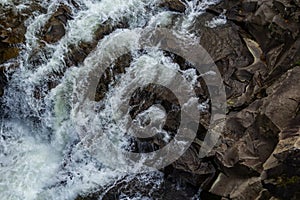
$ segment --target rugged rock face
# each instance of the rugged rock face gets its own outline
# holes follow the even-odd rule
[[[299,123],[300,117],[298,112],[296,117],[290,119],[285,127],[278,136],[280,136],[280,140],[272,154],[264,164],[264,170],[262,174],[262,178],[264,186],[273,194],[278,197],[285,199],[298,199],[300,194],[298,190],[300,183],[300,173],[299,168],[300,162],[299,158],[300,152],[300,127]],[[296,71],[297,69],[291,71]]]
[[[300,85],[297,79],[299,68],[297,61],[299,60],[299,16],[299,6],[297,2],[275,1],[253,1],[249,2],[235,1],[225,1],[209,10],[220,13],[223,9],[227,9],[226,15],[230,21],[240,27],[239,34],[245,42],[246,46],[253,57],[253,63],[247,66],[238,65],[234,66],[235,75],[228,79],[229,73],[224,73],[224,80],[243,82],[239,77],[244,75],[245,85],[244,90],[239,97],[232,97],[229,89],[227,94],[229,109],[226,128],[221,138],[223,144],[216,149],[216,154],[222,170],[209,192],[234,199],[269,199],[273,196],[284,199],[298,199],[299,195],[295,188],[299,188],[299,167],[297,142],[299,138],[298,132],[299,126],[299,93]],[[233,88],[242,86],[234,84],[226,84]],[[217,62],[218,66],[224,66],[224,61],[221,65]],[[289,12],[290,8],[294,12]]]

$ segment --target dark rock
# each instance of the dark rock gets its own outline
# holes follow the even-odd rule
[[[271,199],[271,195],[268,191],[267,189],[263,189],[263,191],[262,189],[258,196],[255,200],[270,200]]]
[[[265,64],[261,61],[262,53],[258,44],[248,38],[247,34],[238,26],[231,22],[224,25],[218,26],[215,28],[210,28],[206,26],[206,22],[212,20],[214,15],[206,13],[197,18],[191,30],[195,32],[201,38],[200,43],[210,55],[215,62],[220,71],[226,87],[226,92],[229,104],[229,109],[233,109],[237,107],[240,107],[248,103],[252,98],[256,84],[256,78],[259,73],[265,73]]]
[[[138,174],[131,176],[125,177],[119,180],[114,183],[113,187],[109,186],[108,185],[107,189],[100,190],[91,194],[84,195],[84,194],[76,198],[76,200],[93,200],[97,199],[110,200],[118,200],[123,196],[140,198],[143,196],[144,198],[146,197],[159,200],[174,200],[191,199],[198,193],[198,188],[185,183],[180,177],[185,177],[190,176],[179,171],[175,171],[173,175],[168,176],[158,185],[154,183],[158,181],[153,176],[145,174]],[[144,179],[139,179],[144,177],[149,176],[148,181]],[[141,196],[137,195],[140,194]]]
[[[300,67],[298,66],[287,72],[277,80],[278,81],[266,90],[268,97],[265,99],[261,109],[262,112],[271,119],[274,124],[282,130],[286,127],[290,119],[294,118],[296,115],[300,100],[300,95],[299,90],[300,86],[300,82],[298,77],[300,76]]]
[[[264,84],[268,86],[278,79],[281,75],[282,75],[287,71],[296,65],[296,64],[300,59],[300,36],[298,39],[289,46],[283,49],[281,45],[275,49],[275,53],[280,53],[276,51],[281,51],[282,48],[282,50],[281,56],[278,56],[276,62],[273,66],[275,67],[271,68],[269,69],[271,69],[270,73],[268,77],[264,82]]]
[[[258,196],[259,196],[259,194],[262,189],[262,185],[259,177],[247,178],[246,178],[242,176],[235,176],[234,173],[228,175],[220,174],[210,191],[210,192],[224,197],[228,197],[229,199],[233,199],[244,200],[253,199]]]
[[[19,49],[15,46],[18,44],[24,42],[24,36],[26,28],[25,27],[23,23],[26,18],[20,13],[15,12],[13,9],[10,9],[0,8],[1,13],[0,18],[1,23],[0,26],[0,64],[1,64],[13,58],[16,58],[19,54]]]
[[[4,92],[4,88],[6,84],[7,80],[6,81],[5,71],[4,67],[0,67],[0,97],[2,96]]]
[[[286,127],[280,134],[281,139],[275,149],[273,153],[264,165],[264,171],[262,175],[264,185],[269,191],[273,195],[285,199],[296,199],[299,191],[300,183],[300,139],[300,114],[296,118],[292,119]]]
[[[184,1],[178,0],[162,0],[162,2],[160,4],[161,7],[164,7],[172,11],[183,12],[186,10],[186,7],[184,3],[182,2]]]
[[[211,192],[224,196],[228,195],[232,198],[239,192],[237,199],[241,198],[243,189],[242,185],[262,173],[263,185],[259,188],[266,187],[272,195],[282,198],[289,199],[296,194],[296,188],[299,188],[299,183],[297,178],[299,175],[299,146],[299,113],[299,103],[300,101],[297,87],[300,88],[299,81],[295,78],[299,76],[299,67],[295,67],[286,73],[271,86],[267,90],[267,96],[260,100],[256,100],[248,107],[237,113],[230,113],[225,130],[221,137],[222,145],[215,149],[218,159],[221,163],[220,166],[227,176],[221,175],[215,182],[212,187]],[[244,171],[241,176],[238,171],[243,165]],[[245,179],[245,175],[251,173],[249,178]],[[258,193],[254,193],[252,197],[256,197]],[[229,188],[223,190],[220,188]],[[241,178],[235,179],[236,176]],[[235,187],[239,189],[232,189]]]
[[[257,115],[251,126],[247,127],[242,125],[242,123],[238,123],[238,121],[242,120],[235,115],[234,117],[228,119],[228,122],[226,126],[225,133],[221,137],[222,145],[215,149],[217,156],[218,160],[220,160],[222,164],[220,165],[227,167],[244,166],[246,170],[250,172],[252,171],[258,174],[262,172],[262,167],[263,163],[267,160],[272,153],[278,141],[278,134],[279,130],[272,122],[272,121],[265,116],[261,115]]]
[[[28,7],[23,9],[19,10],[14,7],[9,7],[1,6],[0,11],[1,15],[0,16],[0,64],[5,62],[12,58],[16,58],[19,54],[19,49],[21,45],[25,42],[26,27],[24,23],[26,19],[33,15],[33,12],[46,12],[38,3],[34,1],[29,3]],[[16,7],[18,4],[18,2],[14,2]]]
[[[0,7],[0,11],[1,15],[0,16],[0,64],[6,63],[9,61],[13,61],[9,63],[9,67],[5,67],[0,65],[0,96],[2,96],[4,92],[4,88],[7,82],[7,77],[6,75],[10,76],[17,67],[18,63],[16,59],[19,55],[22,46],[25,42],[26,27],[24,23],[26,19],[33,15],[33,12],[46,12],[37,2],[31,1],[33,2],[28,3],[28,7],[21,9],[15,9],[19,2],[14,2],[14,6],[10,7],[2,6]]]
[[[72,19],[71,14],[71,9],[64,5],[60,5],[58,8],[50,18],[49,20],[46,24],[44,28],[42,39],[48,43],[54,43],[60,40],[65,34],[65,27],[67,23],[68,20]]]
[[[216,12],[222,12],[222,8],[227,10],[226,15],[228,19],[233,21],[237,23],[242,26],[245,30],[253,36],[256,41],[260,44],[264,54],[266,55],[274,48],[278,47],[283,44],[283,49],[289,49],[291,46],[297,39],[299,35],[300,28],[299,19],[299,6],[297,6],[297,1],[278,1],[274,0],[270,1],[253,1],[249,2],[243,1],[231,1],[225,0],[218,5],[211,8],[210,9]]]
[[[19,48],[15,47],[13,47],[10,45],[6,43],[0,42],[0,64],[1,64],[11,59],[16,58],[19,54]]]
[[[103,99],[105,96],[108,90],[109,86],[113,81],[115,76],[116,76],[125,72],[125,68],[129,67],[132,60],[132,56],[129,54],[125,54],[115,60],[115,62],[113,63],[111,68],[107,68],[107,69],[100,78],[99,82],[96,89],[95,97],[95,101],[97,101],[97,102]]]
[[[187,174],[191,174],[191,176],[182,176],[181,179],[183,179],[190,184],[203,189],[207,188],[212,181],[215,177],[217,171],[214,165],[211,161],[206,161],[204,162],[198,158],[198,152],[199,150],[192,145],[180,158],[173,163],[172,162],[172,167],[177,170],[182,171]]]

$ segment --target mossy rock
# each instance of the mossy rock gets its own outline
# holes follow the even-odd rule
[[[277,178],[277,182],[278,186],[282,187],[286,187],[290,185],[297,184],[299,184],[300,182],[300,178],[299,176],[285,177],[281,176]]]

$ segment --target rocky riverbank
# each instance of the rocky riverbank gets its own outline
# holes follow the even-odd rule
[[[200,43],[209,53],[220,71],[226,87],[227,105],[228,105],[226,125],[218,143],[206,158],[198,159],[198,152],[209,125],[209,113],[202,113],[196,140],[182,157],[161,171],[164,175],[164,182],[160,188],[154,190],[151,194],[154,199],[190,199],[200,196],[202,200],[209,199],[264,200],[287,199],[300,200],[300,39],[300,0],[272,0],[268,1],[260,0],[245,1],[237,0],[232,1],[224,0],[219,3],[208,8],[204,14],[197,16],[188,31],[194,34],[200,38]],[[5,88],[11,76],[18,67],[17,59],[26,42],[25,36],[26,30],[26,19],[34,16],[34,11],[47,12],[34,3],[23,10],[16,10],[4,6],[0,7],[0,44],[0,98],[5,92]],[[136,91],[131,100],[130,105],[134,108],[130,113],[133,117],[157,102],[163,102],[168,113],[168,119],[164,128],[170,132],[175,132],[178,127],[178,112],[175,108],[178,103],[170,93],[155,85]],[[66,35],[65,27],[69,20],[73,20],[72,10],[76,9],[80,10],[80,5],[71,0],[67,6],[62,3],[49,19],[39,34],[40,40],[39,49],[29,58],[32,63],[38,65],[46,54],[43,50],[45,44],[54,44]],[[84,62],[85,58],[96,48],[98,41],[117,29],[128,28],[128,18],[124,17],[119,23],[113,25],[107,22],[96,27],[92,41],[82,41],[77,45],[66,47],[70,49],[64,57],[66,68],[74,67]],[[138,177],[125,184],[120,180],[111,188],[105,190],[102,188],[87,194],[78,195],[77,200],[91,200],[96,199],[102,194],[102,199],[116,199],[122,194],[129,196],[137,190],[142,193],[149,194],[153,185],[140,183]],[[118,58],[111,70],[107,70],[105,77],[101,77],[95,100],[100,101],[109,89],[109,85],[117,75],[124,73],[124,69],[129,66],[132,58],[129,54]],[[162,0],[157,6],[166,10],[173,11],[172,16],[173,21],[168,24],[168,28],[175,29],[181,21],[187,5],[178,0]],[[201,87],[195,88],[197,96],[204,102],[209,98],[209,94],[202,79],[198,79]],[[190,67],[183,58],[175,55],[170,56],[182,69]],[[208,22],[226,17],[227,22],[212,27]],[[147,148],[160,148],[163,144],[159,141],[151,141],[151,145]],[[64,76],[64,71],[48,74],[55,78]],[[48,90],[56,87],[58,83],[54,81],[47,84]],[[38,98],[43,98],[37,89],[34,95]],[[137,140],[137,146],[145,142]],[[138,148],[133,150],[137,152],[144,150]]]

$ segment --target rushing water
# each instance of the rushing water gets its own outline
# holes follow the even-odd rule
[[[127,31],[123,29],[117,29],[100,41],[95,49],[82,64],[66,69],[66,64],[64,58],[68,53],[70,45],[77,45],[82,41],[87,42],[92,40],[95,29],[101,24],[109,22],[111,26],[127,18],[130,29],[160,26],[167,26],[172,20],[173,13],[158,7],[157,0],[78,0],[79,9],[67,1],[49,0],[38,3],[48,12],[44,13],[37,10],[33,16],[27,20],[26,44],[18,57],[19,67],[13,74],[2,99],[5,108],[4,115],[0,122],[0,199],[6,200],[63,199],[73,199],[80,194],[88,193],[98,189],[112,187],[116,181],[122,179],[129,181],[135,177],[146,185],[151,183],[153,188],[158,188],[162,181],[163,176],[162,172],[148,172],[141,175],[134,174],[143,172],[142,167],[138,165],[129,166],[122,156],[110,150],[108,143],[112,142],[121,149],[128,141],[123,138],[125,131],[126,120],[114,120],[119,117],[113,106],[120,107],[123,103],[121,99],[131,81],[150,79],[171,80],[174,76],[173,72],[179,69],[178,65],[173,63],[158,49],[152,49],[147,52],[132,51],[133,61],[125,74],[119,76],[120,84],[110,86],[105,98],[99,102],[90,102],[89,106],[79,111],[73,101],[77,80],[97,64],[97,54],[103,54],[112,45],[118,44],[118,35]],[[30,62],[30,57],[40,48],[39,35],[42,28],[61,3],[65,4],[70,7],[72,14],[72,19],[68,21],[65,36],[55,44],[47,44],[43,49],[44,56],[38,65]],[[197,1],[186,2],[187,6],[183,22],[178,25],[178,31],[188,34],[188,28],[193,22],[194,17],[202,13],[207,6],[219,2],[215,0],[209,0]],[[140,124],[147,115],[154,121],[161,122],[165,115],[165,111],[158,106],[152,106],[138,116]],[[98,140],[94,138],[97,143],[80,142],[91,133],[100,132],[108,137]],[[118,199],[147,199],[137,192],[135,196],[127,197],[124,193]],[[191,70],[182,71],[183,76],[196,77],[196,73]],[[57,86],[49,91],[46,86],[49,81],[58,82]],[[13,0],[1,0],[0,5],[14,6]],[[14,8],[23,9],[29,5],[28,0]],[[126,35],[121,40],[134,41],[133,35]],[[64,72],[62,77],[53,77],[49,74]],[[210,27],[222,23],[222,18],[215,20],[217,24],[210,23]],[[35,92],[38,87],[41,98],[36,97]],[[169,133],[164,133],[164,140],[168,141]],[[156,132],[164,132],[158,124]],[[102,108],[99,113],[94,111],[97,106]],[[194,84],[192,79],[189,84]]]

